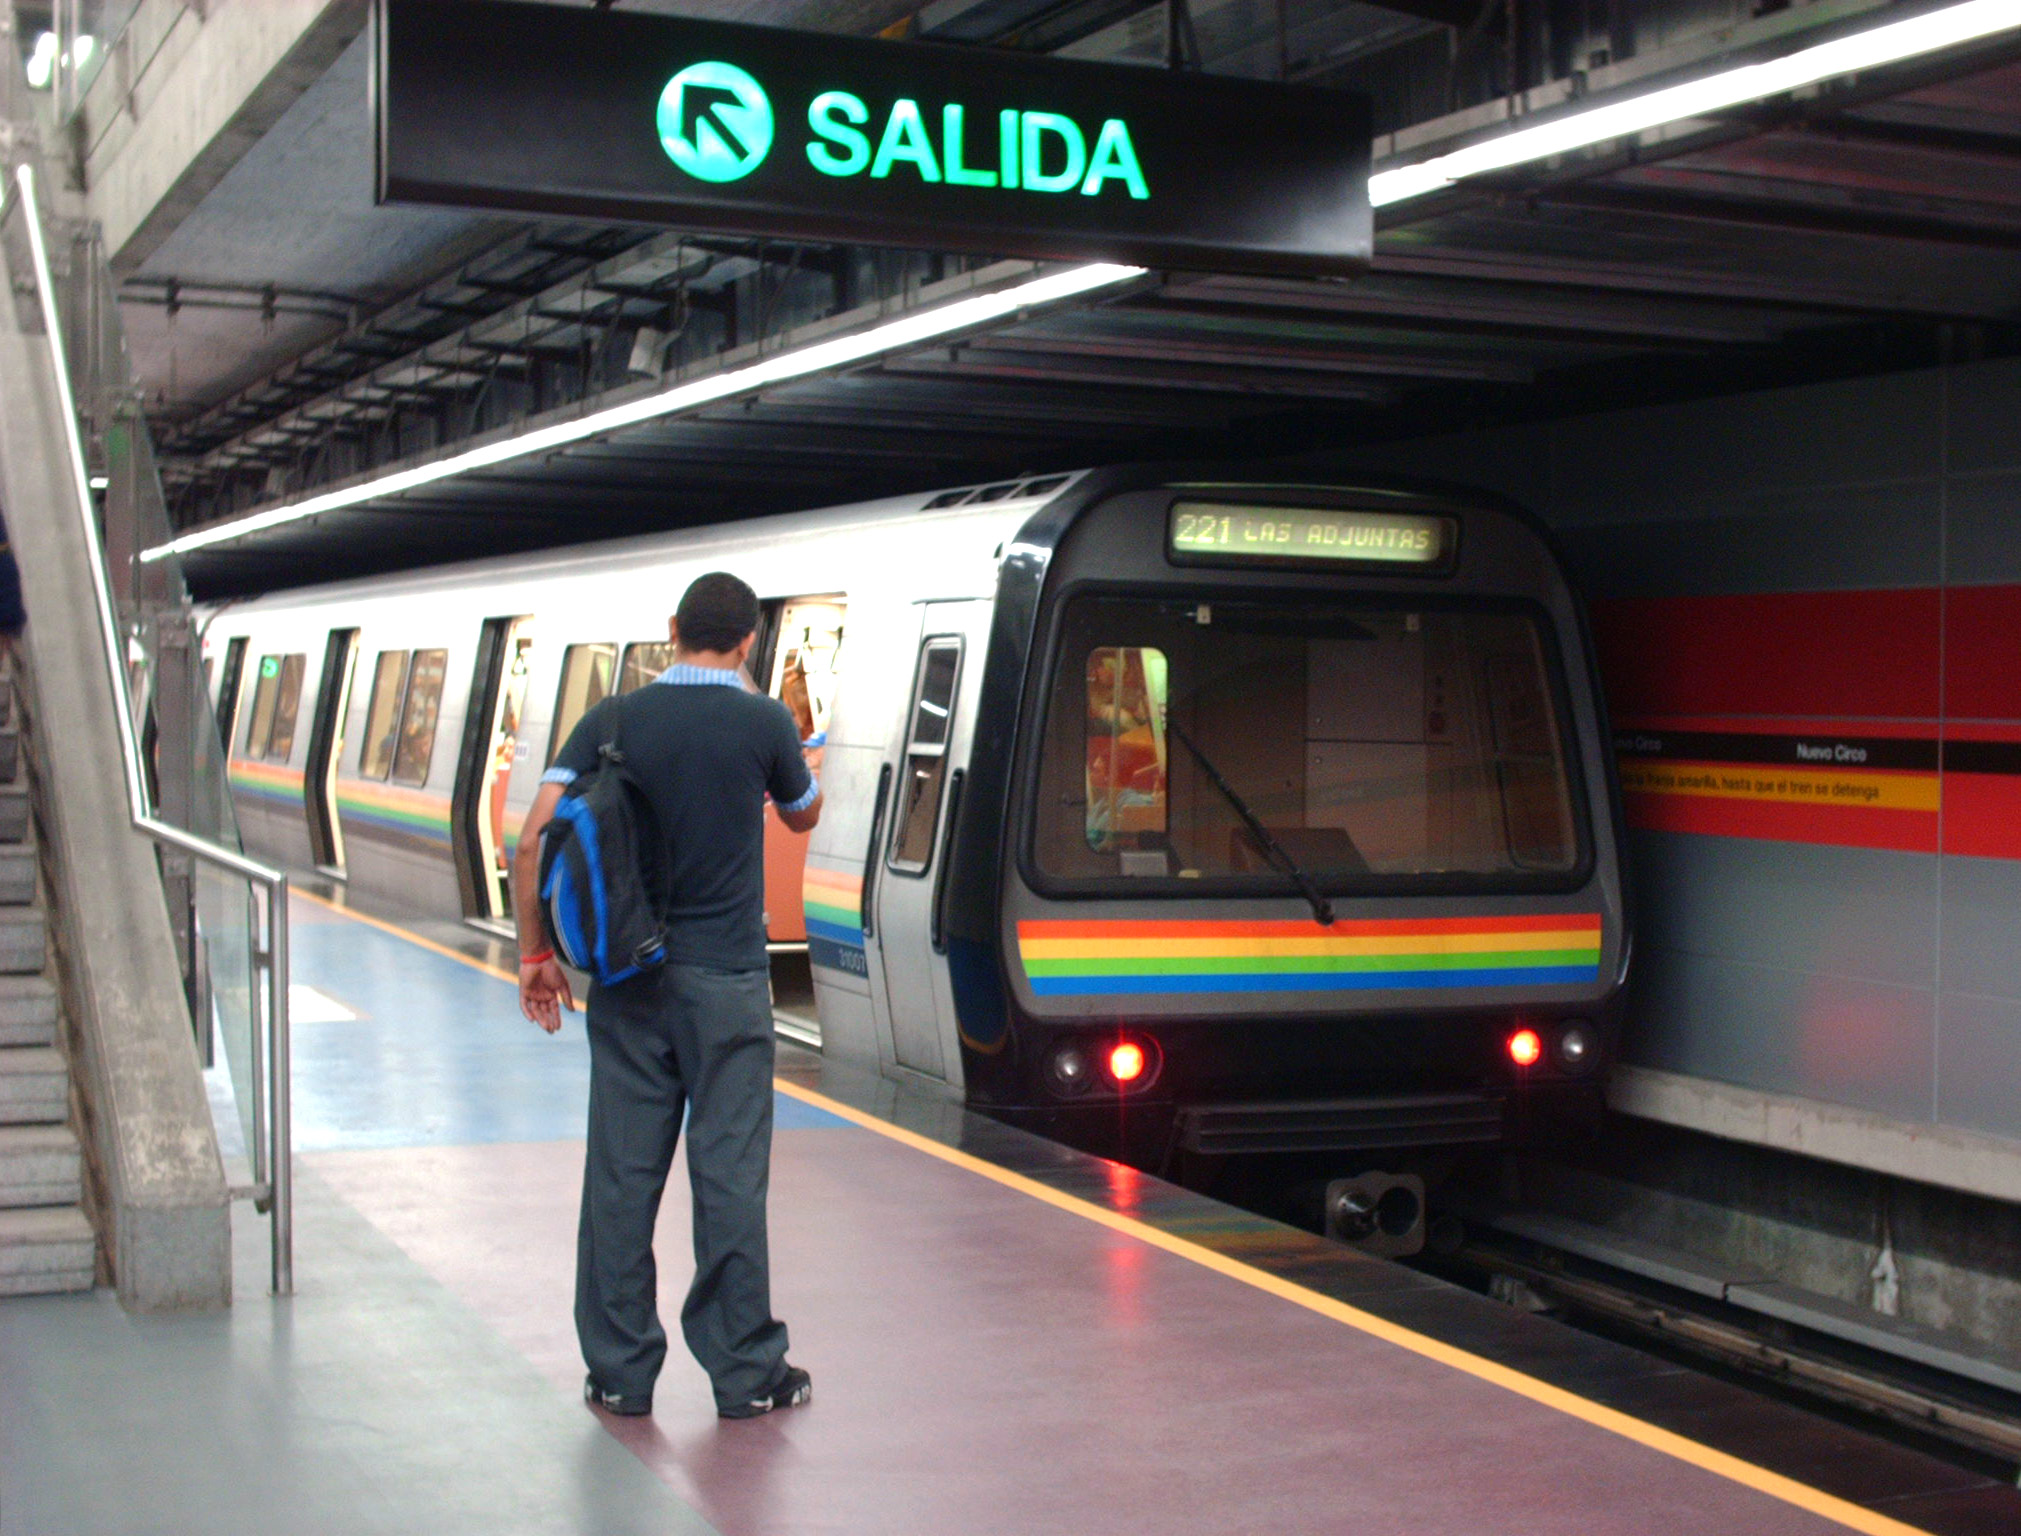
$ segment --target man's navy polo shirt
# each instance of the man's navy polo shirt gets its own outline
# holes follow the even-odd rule
[[[651,800],[664,838],[671,899],[667,915],[667,953],[670,961],[751,970],[766,965],[763,895],[763,803],[767,793],[782,810],[804,810],[818,795],[791,712],[775,699],[746,691],[738,672],[677,664],[632,694],[605,699],[584,714],[542,781],[565,784],[593,768],[616,719],[620,749]]]

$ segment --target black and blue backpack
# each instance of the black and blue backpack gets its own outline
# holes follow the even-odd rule
[[[551,944],[565,962],[609,987],[664,963],[665,886],[658,824],[649,799],[628,765],[617,741],[621,706],[613,706],[609,739],[600,747],[597,766],[569,783],[541,835],[539,894]]]

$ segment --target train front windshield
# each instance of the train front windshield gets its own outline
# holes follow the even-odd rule
[[[1571,877],[1582,859],[1553,654],[1534,611],[1520,606],[1185,602],[1130,596],[1084,596],[1069,600],[1047,714],[1033,850],[1042,881],[1121,892],[1146,879],[1284,889],[1283,857],[1334,890],[1520,889]]]

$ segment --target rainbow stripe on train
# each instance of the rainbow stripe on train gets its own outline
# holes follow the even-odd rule
[[[1037,996],[1066,996],[1475,989],[1514,986],[1591,984],[1599,979],[1603,944],[1603,921],[1598,913],[1340,921],[1327,928],[1310,921],[1038,920],[1018,923],[1018,952],[1028,982]]]

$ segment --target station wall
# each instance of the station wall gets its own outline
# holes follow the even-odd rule
[[[1554,525],[1593,609],[1623,772],[1640,925],[1629,1059],[1644,1065],[1879,1114],[2021,1140],[2021,363],[2001,361],[1584,418],[1357,452],[1353,464],[1487,485],[1523,501]]]

